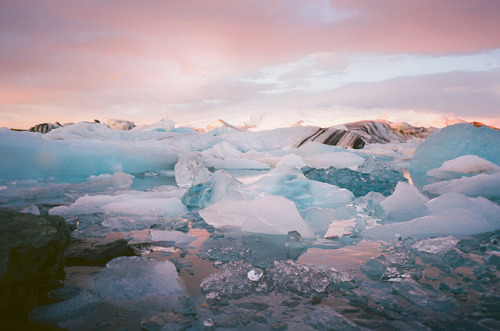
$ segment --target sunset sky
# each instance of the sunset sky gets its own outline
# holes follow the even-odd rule
[[[220,118],[234,124],[266,129],[294,124],[327,126],[363,119],[383,119],[438,126],[456,118],[481,121],[500,127],[500,0],[340,0],[324,1],[276,0],[182,0],[177,1],[129,0],[1,0],[0,5],[0,126],[24,129],[41,122],[123,119],[146,125],[167,117],[178,123],[213,121]]]

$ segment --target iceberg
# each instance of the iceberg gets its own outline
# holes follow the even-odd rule
[[[180,154],[185,152],[187,148],[179,144],[168,144],[160,140],[150,139],[146,145],[143,140],[129,140],[119,134],[125,134],[132,131],[118,131],[96,124],[88,124],[96,127],[103,132],[104,138],[98,139],[99,135],[89,138],[95,131],[83,134],[81,128],[76,128],[79,135],[60,134],[56,131],[67,129],[77,124],[57,129],[43,135],[37,133],[0,130],[0,178],[6,180],[44,178],[52,177],[57,181],[68,181],[75,182],[82,181],[92,175],[113,174],[118,172],[137,173],[172,169],[179,158]]]
[[[284,197],[276,196],[266,196],[262,197],[258,197],[254,200],[246,200],[234,201],[222,200],[204,209],[200,210],[199,214],[207,223],[217,228],[228,226],[241,228],[244,231],[269,234],[277,234],[286,235],[291,231],[297,231],[304,237],[314,237],[314,232],[300,216],[294,203]]]
[[[420,188],[427,184],[432,183],[426,175],[430,170],[440,168],[444,162],[455,159],[461,156],[470,155],[475,155],[500,167],[500,153],[496,152],[500,143],[500,130],[495,130],[486,126],[476,127],[471,124],[455,124],[457,125],[447,126],[432,134],[423,142],[419,146],[416,151],[415,155],[410,164],[410,175],[415,185]],[[451,163],[455,168],[459,161],[455,161]],[[468,163],[471,159],[466,159]]]
[[[188,188],[194,185],[200,184],[210,178],[210,171],[205,167],[200,159],[193,155],[184,154],[180,158],[176,164],[174,168],[175,178],[177,185],[180,187]]]
[[[241,183],[233,177],[223,170],[218,170],[206,181],[197,185],[192,185],[183,196],[182,201],[187,207],[194,208],[204,208],[216,202],[224,199],[229,200],[240,200],[244,198],[241,188]]]
[[[272,170],[269,174],[262,177],[254,183],[244,187],[255,194],[266,193],[279,196],[283,196],[295,202],[298,209],[302,209],[310,207],[321,207],[334,208],[343,206],[351,202],[353,198],[353,194],[349,191],[327,183],[306,179],[300,170],[286,166],[281,166]]]

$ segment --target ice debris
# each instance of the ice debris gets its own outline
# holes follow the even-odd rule
[[[460,240],[453,236],[447,236],[445,237],[431,238],[422,240],[414,244],[412,248],[422,252],[433,254],[443,255],[449,251],[455,248],[456,245]]]

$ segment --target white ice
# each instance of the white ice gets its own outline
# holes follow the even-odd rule
[[[500,166],[497,165],[476,155],[464,155],[457,158],[450,160],[446,161],[438,168],[429,170],[426,175],[436,177],[442,179],[454,179],[458,177],[461,177],[465,174],[470,174],[491,173],[500,172]]]
[[[464,177],[435,183],[426,185],[422,188],[427,192],[435,194],[455,193],[461,193],[465,195],[473,197],[477,196],[481,196],[495,200],[500,200],[500,172],[492,174],[481,174],[471,177]]]
[[[404,182],[399,182],[394,192],[380,203],[380,204],[387,214],[388,218],[393,221],[401,222],[410,220],[414,218],[426,215],[428,211],[426,206],[427,198],[420,193],[416,187]]]
[[[90,214],[100,212],[109,216],[125,216],[141,218],[174,217],[187,213],[187,209],[178,197],[172,197],[172,193],[168,192],[132,192],[123,194],[111,195],[105,195],[85,196],[78,198],[75,202],[68,206],[59,206],[51,209],[48,214],[68,217]]]
[[[217,228],[228,226],[233,227],[238,227],[245,231],[270,234],[278,234],[285,235],[290,231],[297,231],[304,237],[313,237],[314,233],[312,230],[300,216],[294,203],[284,197],[276,196],[264,196],[251,200],[230,201],[224,200],[220,201],[204,209],[200,210],[200,215],[207,223],[212,225]]]

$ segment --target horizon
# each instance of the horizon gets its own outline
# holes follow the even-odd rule
[[[146,125],[168,118],[176,123],[211,122],[221,119],[233,125],[264,130],[301,124],[305,126],[332,126],[355,121],[383,119],[393,122],[406,122],[415,126],[442,127],[459,119],[500,127],[500,20],[500,2],[484,0],[474,2],[449,0],[427,1],[385,1],[374,3],[366,0],[304,1],[220,1],[213,3],[197,0],[178,2],[143,2],[110,0],[102,3],[53,0],[28,2],[8,0],[0,5],[0,126],[23,129],[45,122],[59,123],[116,119],[134,121],[136,125]]]

